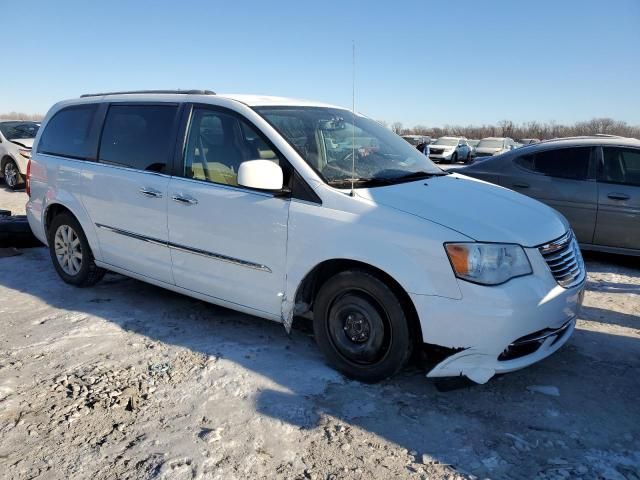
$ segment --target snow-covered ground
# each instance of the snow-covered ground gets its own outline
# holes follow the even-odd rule
[[[5,210],[10,210],[13,215],[25,215],[25,207],[28,199],[27,195],[23,189],[13,191],[6,187],[2,179],[0,182],[0,209]]]
[[[587,256],[589,275],[583,313],[574,337],[557,354],[526,370],[494,378],[486,385],[443,391],[417,367],[410,367],[394,379],[372,386],[349,381],[325,365],[308,328],[298,327],[288,336],[282,326],[176,294],[111,273],[95,287],[77,290],[58,279],[45,248],[24,249],[20,255],[0,259],[0,478],[135,478],[198,479],[290,478],[307,479],[436,478],[640,478],[640,261],[623,257]]]

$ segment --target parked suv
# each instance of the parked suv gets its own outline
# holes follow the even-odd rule
[[[511,138],[505,137],[488,137],[481,140],[477,145],[473,153],[474,158],[498,155],[514,149],[518,146]]]
[[[471,157],[471,148],[464,137],[446,137],[448,136],[437,139],[433,144],[430,145],[430,151],[429,158],[438,162],[455,163],[461,160],[466,163],[470,161]]]
[[[430,148],[429,146],[431,142],[431,138],[427,136],[417,135],[403,135],[402,138],[415,147],[419,151],[428,157],[430,153]]]
[[[465,375],[476,382],[485,382],[495,374],[519,369],[547,357],[561,347],[573,332],[586,274],[573,234],[564,218],[549,207],[515,192],[441,170],[411,145],[374,121],[341,108],[308,101],[271,97],[218,95],[204,91],[185,92],[100,94],[58,103],[49,111],[36,138],[28,176],[28,220],[36,236],[48,245],[53,264],[63,281],[78,286],[91,286],[110,270],[190,296],[279,322],[290,328],[294,315],[311,319],[318,345],[332,365],[354,379],[372,383],[394,374],[403,367],[415,347],[437,349],[439,362],[427,374],[432,377]],[[558,267],[570,263],[579,266],[570,276],[558,274]],[[460,198],[475,209],[460,208]]]
[[[39,124],[35,122],[25,121],[0,121],[0,174],[4,179],[6,184],[9,188],[14,189],[23,184],[23,180],[26,173],[27,164],[30,157],[32,144],[38,130]]]

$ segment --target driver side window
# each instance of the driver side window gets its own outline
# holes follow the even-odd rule
[[[234,115],[214,110],[195,107],[193,111],[189,127],[184,155],[184,166],[183,177],[226,185],[237,186],[237,175],[240,164],[247,160],[267,159],[281,164],[275,149],[266,142],[261,134],[245,121]]]

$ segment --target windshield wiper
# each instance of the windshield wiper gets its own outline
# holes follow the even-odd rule
[[[358,178],[353,181],[353,184],[360,187],[389,185],[440,176],[448,175],[451,173],[445,171],[432,173],[423,171],[418,171],[395,177],[380,177]],[[351,179],[334,179],[327,182],[330,185],[339,188],[346,188],[350,187],[352,183]]]
[[[327,183],[331,186],[338,188],[350,188],[352,184],[359,186],[371,186],[377,184],[387,184],[387,179],[369,178],[360,178],[352,179],[347,179],[338,179],[328,180]]]
[[[424,179],[439,176],[443,176],[448,175],[451,173],[446,171],[437,172],[433,172],[418,171],[409,173],[396,177],[388,179],[395,182],[398,181],[408,181],[420,179]]]

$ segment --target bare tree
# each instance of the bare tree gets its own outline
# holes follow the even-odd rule
[[[399,134],[406,134],[427,135],[433,138],[437,138],[448,135],[461,136],[472,139],[479,139],[494,136],[504,136],[516,139],[530,138],[547,139],[571,136],[578,136],[602,134],[616,135],[626,137],[640,138],[640,125],[632,126],[623,121],[619,121],[609,118],[595,118],[591,120],[567,125],[559,124],[553,120],[546,122],[531,121],[516,125],[512,120],[502,120],[497,125],[487,124],[476,126],[445,125],[441,127],[429,127],[422,125],[417,125],[412,128],[403,128],[402,122],[392,122],[391,127],[392,131]]]
[[[396,122],[398,121],[391,123],[391,129],[394,133],[398,134],[402,134],[403,132],[403,124],[400,122]]]
[[[18,112],[12,111],[13,112],[0,113],[0,119],[5,120],[18,120],[39,121],[45,117],[41,114],[27,114],[22,112]]]

